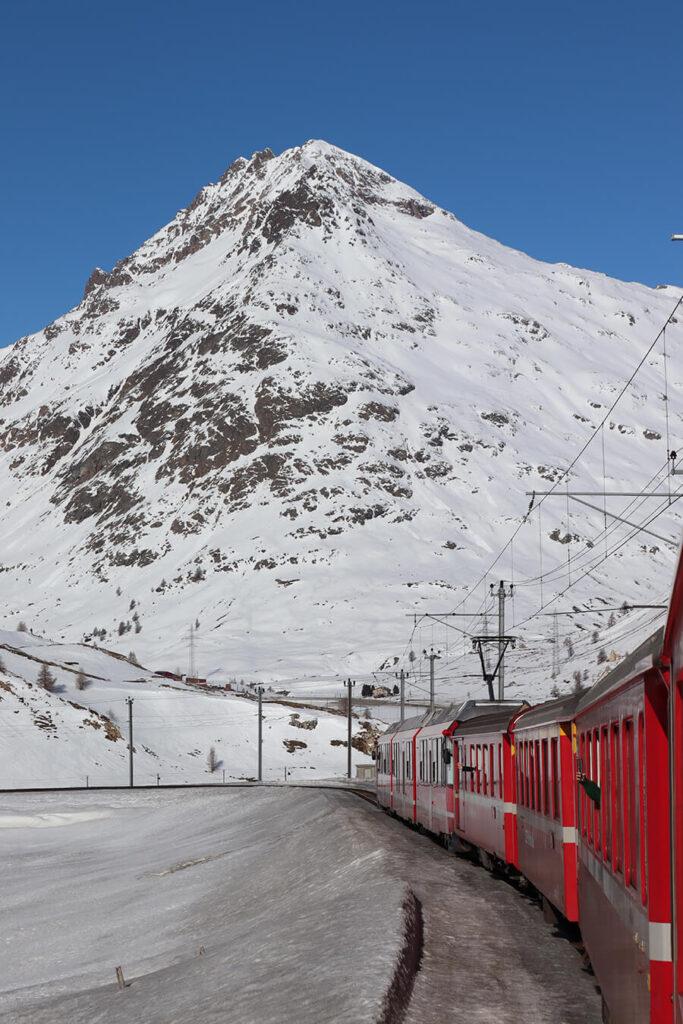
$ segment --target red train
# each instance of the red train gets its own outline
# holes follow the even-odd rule
[[[683,1024],[683,555],[679,560],[666,624],[585,694],[561,698],[533,707],[512,702],[472,701],[391,726],[377,743],[377,790],[379,803],[395,814],[439,836],[451,850],[472,852],[488,867],[495,866],[529,881],[547,903],[570,922],[577,922],[602,991],[604,1020],[614,1024]]]

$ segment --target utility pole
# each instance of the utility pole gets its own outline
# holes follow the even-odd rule
[[[132,789],[134,785],[133,762],[133,702],[134,698],[129,697],[125,699],[128,706],[129,718],[129,785]]]
[[[196,678],[195,648],[194,631],[194,624],[190,624],[189,643],[189,654],[188,677],[191,678]]]
[[[400,716],[402,722],[405,715],[405,672],[403,668],[401,668],[400,673]]]
[[[433,712],[435,708],[435,681],[434,662],[439,659],[439,654],[434,652],[435,651],[431,647],[429,656],[430,666],[430,712]]]
[[[499,659],[498,678],[498,700],[504,700],[504,656],[506,645],[503,640],[505,633],[505,600],[513,595],[513,586],[511,583],[509,592],[506,592],[504,581],[500,580],[498,591],[498,655]],[[490,584],[490,590],[493,597],[494,594],[494,584]]]
[[[259,686],[257,689],[258,693],[258,781],[262,782],[262,699],[263,687]]]
[[[352,690],[356,682],[349,679],[344,682],[344,686],[348,689],[347,712],[347,724],[348,728],[347,733],[347,775],[350,780],[352,776]]]

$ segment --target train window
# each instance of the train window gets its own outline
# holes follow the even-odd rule
[[[601,773],[600,744],[599,731],[596,729],[593,734],[593,779],[599,787],[601,784]],[[599,853],[601,848],[601,817],[599,805],[594,803],[593,811],[594,829],[594,847]]]
[[[543,739],[541,744],[542,756],[543,780],[543,811],[544,815],[549,815],[549,794],[550,790],[549,781],[548,750],[548,743],[547,739]]]
[[[411,778],[411,753],[412,749],[410,743],[407,748],[406,763],[406,775],[408,780],[412,779]]]
[[[444,763],[444,781],[447,786],[453,786],[454,780],[454,755],[455,751],[450,747],[450,741],[446,741],[449,745],[443,749],[445,754],[447,751],[447,759]]]
[[[645,811],[645,789],[644,766],[644,718],[641,712],[638,719],[638,815],[640,839],[640,873],[641,895],[642,904],[646,907],[648,898],[647,887],[646,844]]]
[[[524,746],[524,802],[526,807],[530,807],[530,754],[528,741],[524,741]]]
[[[553,817],[559,821],[560,817],[560,775],[559,746],[556,737],[550,741],[550,756],[552,760],[553,786]]]
[[[602,826],[603,846],[602,851],[605,862],[611,861],[611,823],[610,816],[611,802],[610,795],[611,791],[610,772],[608,730],[607,726],[603,726],[601,730],[601,797]]]
[[[623,810],[622,806],[623,796],[621,780],[621,769],[620,728],[619,723],[613,723],[611,733],[611,789],[610,793],[611,805],[611,815],[613,834],[613,865],[616,872],[621,873],[623,868]]]
[[[530,801],[529,805],[531,809],[536,809],[536,768],[537,770],[533,741],[529,741],[528,745],[529,749],[529,789]]]
[[[636,840],[636,802],[633,719],[628,719],[624,721],[623,744],[624,832],[625,836],[624,855],[624,871],[627,884],[636,887],[636,861],[637,857]]]
[[[486,795],[488,792],[488,772],[487,765],[488,745],[484,744],[482,748],[482,792]]]
[[[520,804],[524,804],[524,788],[522,784],[523,775],[522,764],[523,749],[521,743],[517,743],[516,752],[513,745],[512,754],[514,759],[515,773],[517,780],[517,798]]]
[[[476,790],[478,794],[481,790],[482,778],[482,768],[481,745],[477,744],[476,749]]]
[[[587,813],[588,801],[584,790],[581,785],[578,789],[580,796],[579,804],[580,808],[581,826],[581,832],[584,837],[587,833]],[[586,750],[585,733],[581,733],[580,738],[580,757],[584,767],[584,773],[589,774],[587,763]]]
[[[489,748],[489,768],[490,790],[491,796],[495,796],[495,777],[494,770],[495,766],[494,759],[494,744],[491,744]]]
[[[470,766],[474,768],[475,770],[469,773],[470,777],[470,789],[473,793],[476,787],[477,764],[475,751],[475,747],[471,743],[470,748]]]
[[[504,799],[503,772],[502,743],[498,743],[498,748],[498,794],[500,799]]]
[[[517,757],[519,764],[520,773],[519,794],[519,801],[521,805],[526,806],[526,765],[525,758],[526,748],[524,742],[520,742],[518,750]]]
[[[540,744],[537,739],[534,744],[535,754],[536,782],[536,808],[539,813],[542,813],[543,806],[542,801],[542,763],[540,753]]]
[[[593,840],[593,826],[594,822],[593,803],[587,797],[582,787],[581,789],[582,800],[585,804],[585,826],[584,830],[587,835],[588,843],[591,844]],[[591,737],[589,732],[586,738],[584,772],[588,778],[592,778]]]
[[[431,769],[431,780],[433,784],[438,784],[438,766],[439,760],[436,747],[438,741],[432,741],[430,745]]]

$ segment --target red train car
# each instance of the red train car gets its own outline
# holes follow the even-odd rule
[[[673,1020],[672,987],[668,716],[668,680],[661,667],[663,633],[661,629],[586,693],[579,703],[575,716],[580,767],[599,790],[595,801],[581,787],[578,802],[579,853],[578,880],[579,921],[584,941],[600,985],[611,1023],[668,1024]]]
[[[663,653],[669,672],[670,761],[671,795],[672,883],[672,906],[673,1018],[674,1024],[683,1024],[683,554],[680,555],[673,587],[663,645]]]
[[[518,713],[528,706],[517,701],[488,702],[484,709],[488,712],[456,724],[452,732],[458,769],[456,779],[455,808],[455,846],[461,849],[474,848],[485,866],[492,866],[492,860],[516,866],[517,848],[515,786],[512,756],[512,732]]]
[[[456,831],[456,806],[458,786],[455,780],[453,734],[463,723],[502,706],[497,703],[469,700],[461,704],[435,710],[423,716],[402,721],[389,727],[379,739],[377,746],[377,789],[378,803],[402,818],[423,827],[448,843]],[[518,702],[501,702],[508,722],[512,711],[519,707]]]
[[[514,729],[518,846],[518,865],[521,872],[548,901],[570,921],[578,921],[577,873],[576,778],[573,749],[572,724],[579,697],[572,695],[536,706],[518,716]]]
[[[454,797],[454,770],[452,748],[446,737],[453,725],[458,709],[452,706],[447,709],[428,714],[414,739],[416,814],[415,820],[426,829],[446,841],[453,831],[455,820]]]
[[[378,803],[408,821],[417,822],[417,799],[415,769],[416,749],[415,744],[416,736],[420,731],[424,716],[414,718],[392,724],[378,740],[376,763]]]

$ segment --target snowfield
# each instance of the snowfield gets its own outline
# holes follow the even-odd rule
[[[598,1024],[599,997],[575,950],[543,922],[541,912],[501,880],[470,863],[459,860],[351,794],[342,791],[251,787],[243,789],[3,795],[0,801],[0,854],[3,860],[3,971],[0,980],[0,1018],[13,1024],[187,1024],[393,1024],[409,999],[407,1024],[542,1021],[546,1024]],[[410,968],[404,954],[411,942],[419,959]],[[115,968],[122,967],[126,989],[117,988]],[[42,827],[45,820],[58,820],[61,827]]]
[[[17,1024],[45,1022],[177,1022],[267,1022],[376,1021],[401,942],[402,885],[382,874],[382,853],[341,814],[325,793],[282,792],[275,790],[77,795],[57,800],[41,797],[2,798],[2,823],[0,845],[9,883],[3,892],[4,940],[0,1016]],[[55,812],[63,820],[60,828],[35,827]],[[117,990],[115,967],[121,965],[128,988]]]

